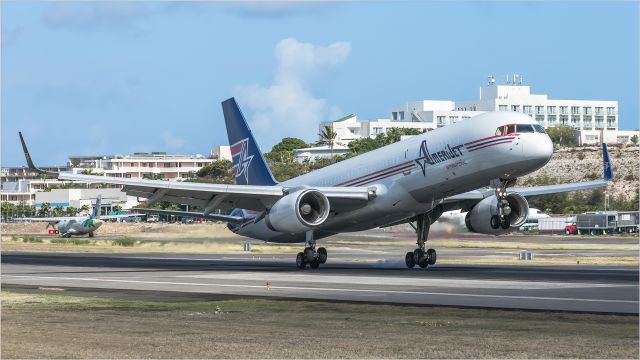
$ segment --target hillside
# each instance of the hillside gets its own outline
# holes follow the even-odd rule
[[[601,148],[597,146],[587,146],[583,147],[568,147],[556,149],[550,162],[543,168],[518,180],[518,186],[526,186],[552,184],[569,182],[586,181],[601,178],[603,173]],[[621,195],[632,197],[639,192],[640,146],[616,146],[612,145],[608,147],[613,168],[614,178],[607,190],[610,195],[617,197]]]

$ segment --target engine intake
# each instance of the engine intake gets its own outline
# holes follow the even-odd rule
[[[472,232],[497,235],[506,233],[511,231],[511,229],[493,229],[490,224],[491,216],[498,214],[498,200],[495,196],[491,196],[482,200],[473,207],[467,214],[465,218],[465,224],[468,230]],[[505,212],[510,221],[510,228],[517,228],[523,225],[527,220],[529,208],[527,200],[521,195],[517,193],[512,193],[507,195],[505,199],[508,203],[508,207]]]
[[[330,204],[328,199],[324,194],[317,190],[311,189],[302,189],[287,195],[274,204],[269,211],[265,218],[267,226],[274,231],[290,233],[298,233],[305,232],[321,225],[327,220],[330,210]]]

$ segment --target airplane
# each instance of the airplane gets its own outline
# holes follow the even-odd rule
[[[449,223],[457,225],[464,225],[464,220],[467,213],[459,210],[454,210],[452,211],[444,212],[437,221],[442,222]],[[527,221],[523,226],[529,224],[533,224],[537,226],[537,221],[542,218],[546,218],[551,217],[538,209],[533,208],[529,208],[528,212]]]
[[[43,222],[48,223],[47,227],[56,225],[60,236],[64,238],[69,238],[72,236],[88,235],[90,237],[94,237],[94,233],[103,223],[100,213],[101,203],[101,196],[99,195],[96,200],[96,203],[90,216],[62,217],[38,217],[18,218],[14,219],[18,221]],[[126,215],[116,215],[104,216],[103,219],[111,219],[134,216],[143,214],[128,214]]]
[[[409,223],[416,230],[417,248],[405,255],[405,266],[426,268],[437,263],[437,252],[426,246],[430,226],[444,212],[458,209],[466,213],[465,224],[470,231],[498,235],[508,233],[524,224],[528,215],[528,203],[525,197],[554,193],[604,187],[613,177],[606,145],[603,145],[604,178],[585,182],[522,188],[512,187],[517,179],[544,166],[552,157],[553,145],[545,130],[528,115],[510,112],[487,112],[465,121],[439,128],[331,165],[280,183],[275,180],[241,111],[233,97],[221,102],[233,160],[234,185],[107,177],[60,172],[59,179],[120,185],[128,195],[146,198],[147,207],[163,200],[203,208],[201,213],[172,211],[167,214],[210,218],[216,210],[231,211],[229,215],[215,215],[217,219],[228,222],[228,229],[237,234],[274,243],[305,243],[305,248],[295,256],[298,269],[317,268],[327,261],[327,250],[323,247],[316,248],[317,240],[336,234]]]

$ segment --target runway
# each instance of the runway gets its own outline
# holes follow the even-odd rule
[[[437,265],[426,270],[420,269],[404,269],[401,262],[395,260],[371,262],[336,257],[317,270],[296,270],[292,255],[212,255],[21,253],[2,253],[2,285],[25,285],[45,287],[138,290],[195,294],[211,294],[346,301],[356,301],[425,305],[612,313],[638,313],[639,269],[626,267],[573,266],[505,266]]]

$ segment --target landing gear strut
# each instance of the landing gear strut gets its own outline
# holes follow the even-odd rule
[[[429,230],[431,223],[431,212],[418,215],[416,218],[416,224],[414,227],[416,231],[418,248],[412,252],[408,252],[405,257],[405,263],[408,268],[413,268],[416,264],[422,268],[426,268],[430,265],[435,265],[437,258],[437,252],[433,249],[425,250]]]
[[[495,195],[497,199],[497,214],[491,216],[490,223],[491,228],[496,229],[500,228],[505,229],[509,229],[511,220],[510,215],[512,210],[510,205],[506,198],[508,194],[507,188],[515,183],[516,179],[496,179],[491,182],[490,185],[495,188]]]
[[[298,252],[296,259],[296,266],[300,269],[305,269],[308,264],[313,270],[319,268],[320,264],[324,264],[327,259],[327,251],[324,247],[320,247],[316,249],[316,242],[313,236],[313,231],[309,231],[307,234],[306,246],[303,252]]]

